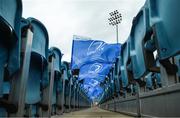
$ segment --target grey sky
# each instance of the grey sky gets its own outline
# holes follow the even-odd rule
[[[119,40],[122,44],[127,38],[129,34],[133,18],[144,4],[145,0],[23,0],[23,15],[25,18],[29,17],[33,17],[38,19],[43,22],[47,29],[49,34],[50,39],[50,46],[56,46],[64,53],[63,60],[70,61],[71,57],[71,51],[72,41],[73,35],[79,35],[93,38],[94,39],[99,39],[109,43],[116,43],[115,31],[115,27],[109,26],[108,21],[109,16],[109,12],[113,11],[117,9],[121,14],[122,12],[123,20],[119,27]]]

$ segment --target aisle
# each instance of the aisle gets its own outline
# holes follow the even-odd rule
[[[112,112],[100,109],[101,108],[93,107],[95,108],[91,108],[84,110],[79,111],[68,113],[63,114],[65,115],[59,116],[55,116],[55,118],[59,117],[60,118],[117,118],[121,117],[125,118],[123,117],[128,117],[130,118],[130,116],[123,115],[119,113]]]

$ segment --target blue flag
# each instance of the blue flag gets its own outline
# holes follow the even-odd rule
[[[94,99],[100,97],[101,96],[103,92],[103,88],[99,87],[101,86],[97,86],[93,88],[92,88],[88,91],[88,95],[89,97]]]
[[[79,76],[79,80],[84,80],[83,85],[81,86],[85,92],[90,98],[94,99],[94,98],[102,96],[104,88],[103,89],[100,85],[101,82],[104,82],[105,79],[116,60],[119,55],[120,55],[121,45],[119,44],[108,44],[103,41],[95,40],[86,40],[82,38],[78,38],[78,40],[77,41],[76,36],[73,41],[72,50],[71,64],[71,68],[72,70],[76,69],[80,69]]]
[[[102,41],[96,40],[78,40],[74,39],[73,41],[72,48],[71,67],[73,69],[80,69],[83,65],[90,64],[96,62],[102,63],[106,63],[111,64],[109,63],[114,63],[116,59],[120,54],[120,44],[108,44]]]
[[[95,63],[83,65],[80,69],[79,78],[80,80],[88,78],[91,79],[97,79],[97,81],[102,82],[104,81],[105,77],[109,72],[112,67],[112,64],[99,63],[95,62]]]

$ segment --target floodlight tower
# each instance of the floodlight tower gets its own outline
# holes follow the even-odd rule
[[[109,21],[109,25],[116,26],[116,32],[117,44],[119,42],[118,39],[118,24],[120,24],[122,20],[122,16],[121,13],[118,12],[118,10],[116,10],[114,11],[110,13],[109,12],[110,18],[108,19]]]

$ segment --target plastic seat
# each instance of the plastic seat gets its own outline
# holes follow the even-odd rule
[[[61,75],[61,61],[62,55],[61,51],[57,48],[56,47],[52,47],[52,49],[51,47],[49,51],[50,55],[49,53],[50,57],[52,55],[54,55],[54,62],[53,66],[54,64],[54,70],[53,68],[54,72],[54,83],[52,94],[53,92],[52,99],[52,103],[51,101],[52,106],[52,110],[55,109],[56,102],[56,100],[58,104],[57,97],[59,93],[60,94],[61,94],[62,97],[62,88],[63,90],[62,85],[63,84],[61,78],[62,80]],[[61,104],[59,105],[59,104],[56,105],[60,106],[61,106]]]
[[[30,69],[28,82],[26,92],[26,104],[33,104],[37,103],[41,100],[40,93],[41,95],[40,87],[41,81],[45,81],[46,80],[47,82],[47,73],[43,73],[46,72],[43,70],[47,69],[47,62],[48,48],[49,42],[48,33],[45,27],[41,22],[36,19],[32,18],[28,18],[27,20],[29,21],[32,27],[33,31],[33,39],[31,55]],[[42,72],[43,74],[45,76],[42,76]],[[42,84],[46,85],[45,84],[46,82]],[[32,89],[33,87],[34,89],[34,90]]]
[[[1,57],[0,66],[0,97],[3,97],[3,88],[4,80],[3,82],[4,77],[4,73],[5,69],[4,71],[5,68],[4,67],[7,61],[8,56],[7,58],[8,54],[8,53],[6,49],[5,48],[1,48],[0,50],[1,52],[0,59]],[[1,45],[1,44],[0,43],[0,45]]]
[[[152,77],[152,72],[148,73],[145,77],[146,81],[146,88],[150,90],[154,89],[153,88]]]
[[[160,72],[154,72],[154,76],[156,77],[154,77],[156,80],[156,82],[159,87],[162,87],[162,82],[161,78],[162,80]],[[160,65],[159,58],[156,58],[155,63],[156,61],[156,67],[159,67],[160,69]]]
[[[64,85],[63,81],[64,83],[63,78],[63,76],[62,78],[63,74],[61,71],[61,77],[56,83],[55,81],[55,85],[54,89],[56,86],[57,89],[52,92],[58,91],[57,92],[57,99],[56,97],[57,101],[57,105],[56,103],[57,107],[57,109],[56,110],[58,111],[56,111],[58,115],[59,114],[62,114],[63,112],[63,108],[64,102],[63,104],[64,100],[64,94],[63,96],[64,92],[63,88],[64,90],[63,83]]]
[[[62,74],[64,80],[62,81],[65,81],[64,90],[64,104],[63,102],[64,106],[65,110],[64,108],[65,111],[63,112],[69,112],[69,107],[70,103],[69,105],[70,100],[69,102],[70,98],[70,83],[71,85],[70,80],[71,75],[69,69],[69,63],[64,61],[63,63],[62,61],[62,65],[61,68],[63,72],[63,76]]]
[[[176,56],[175,57],[175,62],[178,68],[178,72],[179,82],[180,80],[180,55]]]
[[[65,89],[64,98],[64,102],[65,112],[68,112],[69,106],[70,92],[70,88],[69,81],[67,79],[65,82]]]
[[[26,106],[28,106],[26,110],[28,110],[32,112],[30,113],[33,117],[34,113],[34,108],[37,106],[33,106],[39,104],[41,100],[41,91],[48,83],[48,71],[47,62],[48,50],[49,40],[47,31],[45,27],[41,22],[34,18],[29,18],[27,19],[22,19],[21,23],[23,24],[21,25],[22,31],[22,37],[27,37],[23,34],[26,34],[27,29],[31,28],[32,32],[33,32],[32,47],[30,51],[31,51],[30,61],[29,74],[27,81],[25,96],[25,102]],[[13,91],[14,96],[13,94],[14,100],[13,98],[12,102],[17,104],[19,97],[15,94],[20,94],[18,93],[22,91],[18,89],[20,85],[19,84],[17,80],[15,85],[14,83],[14,87],[16,90]],[[27,38],[22,38],[22,54],[24,54],[25,50],[25,39]],[[20,78],[18,74],[16,78]]]
[[[119,81],[120,77],[119,74],[120,76],[120,57],[118,57],[115,63],[114,74],[115,80],[116,92],[117,96],[120,92],[120,79]]]
[[[75,93],[74,89],[74,85],[71,85],[71,90],[70,101],[70,105],[71,109],[74,108],[74,103],[75,105],[74,101],[74,96],[75,98],[74,94],[75,96],[74,92]]]
[[[7,69],[10,77],[19,69],[20,65],[20,51],[19,53],[20,45],[20,35],[21,31],[20,27],[20,23],[22,15],[22,1],[20,0],[1,0],[0,3],[0,54],[1,52],[0,59],[1,57],[0,64],[0,97],[2,97],[3,89],[2,87],[4,75],[4,69],[6,62],[7,64]]]
[[[179,20],[180,22],[180,16],[179,12],[180,8],[179,9],[180,1],[178,0],[149,0],[150,16],[150,24],[153,28],[154,26],[154,30],[156,37],[159,55],[160,60],[163,60],[171,57],[176,55],[180,53],[180,32],[179,34],[180,29],[180,25]]]
[[[6,112],[9,111],[9,108],[5,106],[9,106],[7,100],[3,98],[4,93],[5,94],[9,94],[10,89],[9,82],[10,78],[12,78],[12,77],[19,68],[20,66],[20,40],[21,32],[20,25],[22,14],[22,1],[20,0],[1,0],[0,3],[0,60],[0,105],[0,116],[4,116],[5,117],[7,115]]]
[[[121,53],[121,68],[120,66],[121,70],[121,75],[122,87],[125,88],[128,86],[129,78],[127,68],[128,59],[130,58],[130,46],[127,40],[122,46]]]
[[[132,27],[130,35],[131,40],[130,45],[130,52],[133,70],[133,75],[135,80],[140,79],[140,78],[148,73],[148,71],[151,71],[151,69],[154,69],[155,62],[153,54],[153,52],[146,49],[145,50],[145,46],[146,42],[150,40],[151,38],[152,33],[150,28],[149,25],[149,17],[148,13],[147,1],[146,3],[141,9],[135,18],[134,18]]]
[[[62,67],[61,67],[64,72],[65,72],[64,77],[65,80],[70,80],[71,75],[70,70],[70,64],[68,62],[64,61],[62,63]]]

